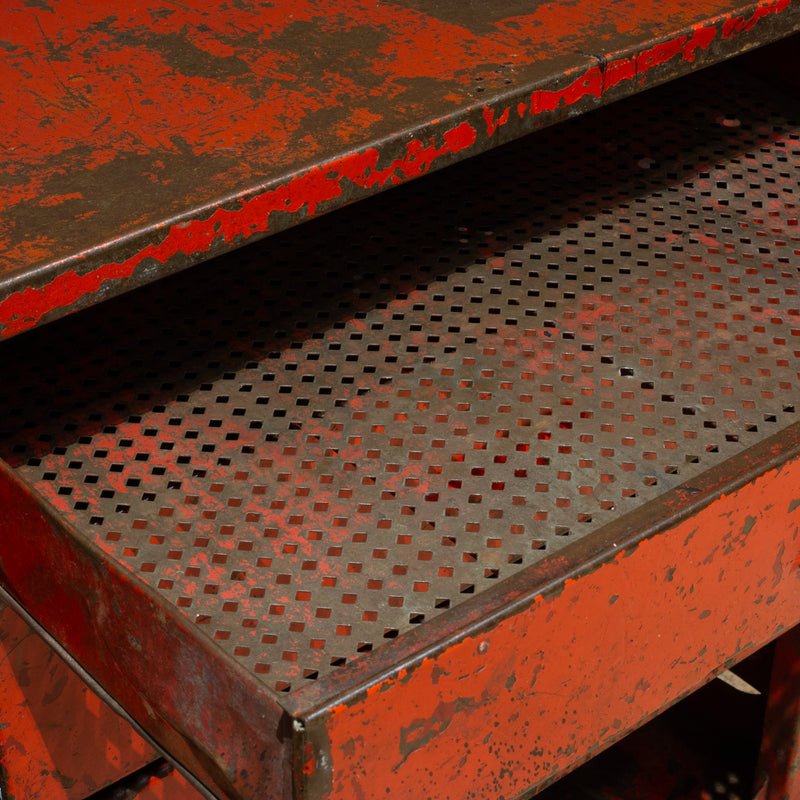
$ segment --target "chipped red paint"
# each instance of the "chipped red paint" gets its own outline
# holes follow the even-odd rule
[[[592,67],[583,75],[571,82],[566,88],[558,90],[538,90],[532,94],[529,109],[531,115],[536,116],[545,112],[553,112],[562,104],[569,106],[573,105],[588,95],[592,95],[599,100],[603,92],[603,70],[599,67]]]
[[[7,113],[5,178],[0,193],[0,338],[6,338],[162,275],[490,147],[500,125],[505,140],[686,70],[700,58],[705,64],[798,28],[798,4],[787,0],[764,0],[746,5],[718,0],[699,9],[689,0],[649,0],[621,18],[610,0],[608,8],[578,6],[554,0],[531,7],[523,2],[454,11],[447,4],[426,6],[426,12],[356,0],[256,7],[211,3],[199,14],[151,3],[109,13],[105,5],[58,0],[58,12],[24,7],[3,9],[7,57],[0,62],[0,84]],[[597,47],[597,20],[615,20],[616,31]],[[348,53],[346,40],[357,33],[360,47]],[[102,176],[111,169],[126,191]]]
[[[257,798],[270,791],[288,797],[290,781],[290,738],[285,734],[285,713],[259,682],[236,667],[222,675],[208,651],[212,645],[189,623],[176,619],[148,589],[131,583],[119,566],[94,547],[74,546],[73,533],[21,484],[0,460],[0,508],[4,508],[3,529],[25,531],[25,537],[0,537],[0,581],[36,619],[45,621],[48,632],[72,654],[89,675],[103,674],[103,685],[166,750],[219,796]],[[158,653],[157,666],[136,656],[143,651]]]
[[[545,783],[583,759],[797,620],[800,459],[796,427],[752,456],[740,453],[700,487],[678,489],[573,549],[568,549],[420,631],[310,688],[278,700],[238,663],[222,659],[215,643],[142,582],[131,581],[132,562],[121,560],[111,543],[79,538],[66,517],[74,510],[54,485],[42,490],[52,502],[48,507],[15,475],[0,465],[0,504],[8,530],[21,535],[0,537],[0,576],[109,687],[163,743],[217,791],[231,797],[289,796],[293,789],[307,797],[423,796],[516,794]],[[406,180],[476,146],[483,136],[513,129],[509,104],[483,105],[482,120],[434,119],[444,133],[414,138],[398,152],[372,147],[296,174],[284,185],[213,207],[210,220],[190,219],[171,226],[165,239],[121,263],[163,263],[261,232],[279,211],[308,217],[345,198],[353,186],[365,191]],[[595,61],[564,88],[535,90],[521,112],[548,115],[603,99],[609,87],[610,66]],[[694,32],[637,52],[630,72],[613,73],[620,86],[676,60],[692,61],[715,37]],[[532,375],[547,362],[549,330],[533,326],[507,345],[508,356],[528,358]],[[585,293],[586,305],[561,330],[627,313],[609,295]],[[332,446],[331,461],[369,459],[365,446],[331,427],[318,435]],[[410,475],[420,496],[430,489],[424,479],[427,453],[382,484],[393,491]],[[318,517],[332,544],[345,535],[335,518],[347,509],[332,497]],[[221,540],[218,554],[198,553],[209,580],[223,582],[227,570],[212,559],[235,545]],[[137,446],[142,456],[179,441],[179,430]],[[273,496],[280,503],[298,487],[299,476],[290,474]],[[774,324],[792,323],[794,308],[760,315]],[[76,270],[70,280],[97,280],[95,292],[114,279]],[[483,243],[487,272],[505,262]],[[278,529],[286,517],[265,511],[262,524]],[[740,480],[749,458],[765,474]],[[632,302],[648,298],[636,286],[621,289]],[[244,585],[221,590],[224,599],[240,600]],[[300,535],[292,520],[280,530],[288,541]],[[449,433],[471,434],[465,424],[447,421]],[[86,448],[103,446],[105,433],[98,431]],[[109,447],[111,458],[126,459],[122,445]],[[122,475],[109,478],[109,486],[124,492]],[[365,529],[371,518],[358,512],[352,521]],[[187,581],[186,595],[201,596],[200,586]],[[671,345],[665,334],[650,343],[657,349]],[[793,439],[789,462],[776,467]],[[369,323],[360,319],[350,330],[364,331]],[[420,75],[429,67],[408,58]],[[144,650],[160,654],[156,660],[139,657]],[[278,587],[269,602],[285,600]],[[368,111],[347,119],[370,120]],[[677,305],[692,302],[689,289]],[[698,234],[709,248],[719,243]]]
[[[638,71],[637,63],[638,57],[615,60],[608,63],[605,72],[605,86],[607,89],[615,87],[625,81],[632,81],[637,77]]]
[[[511,109],[507,107],[495,122],[494,116],[495,111],[487,106],[484,106],[483,113],[487,129],[487,134],[489,137],[493,136],[496,130],[506,124],[508,121],[510,110]]]
[[[796,459],[713,501],[695,515],[620,550],[601,565],[518,603],[493,624],[485,625],[328,710],[310,715],[309,734],[325,721],[324,749],[330,748],[327,798],[432,797],[509,797],[540,785],[595,753],[705,681],[725,665],[738,660],[796,621],[800,599],[800,576],[797,569],[800,535],[799,503],[800,461]]]
[[[789,7],[790,0],[773,0],[773,2],[760,5],[753,11],[751,16],[741,15],[727,20],[723,25],[723,37],[728,38],[744,31],[748,31],[753,28],[759,20],[769,15],[779,13]]]
[[[688,37],[680,37],[680,38],[661,43],[645,51],[637,57],[637,73],[643,76],[646,72],[655,67],[666,63],[678,56],[682,56],[684,52],[684,46]],[[692,57],[694,57],[694,51],[692,51]]]
[[[707,50],[714,40],[719,29],[720,19],[713,23],[694,26],[692,33],[679,36],[658,43],[633,55],[611,60],[603,67],[593,67],[566,87],[557,91],[537,91],[531,96],[530,113],[535,115],[556,110],[562,102],[569,107],[586,97],[593,96],[598,100],[608,89],[618,86],[624,81],[638,80],[644,82],[648,72],[654,68],[670,62],[680,56],[683,62],[691,63],[695,60],[698,50]],[[786,0],[773,0],[759,8],[746,24],[742,18],[725,17],[721,22],[723,34],[726,38],[736,32],[749,31],[757,21],[767,15],[780,12],[788,6]],[[524,113],[520,104],[520,117]]]
[[[240,207],[233,211],[219,207],[208,219],[199,219],[171,226],[165,239],[157,245],[150,245],[121,264],[106,264],[86,274],[79,274],[73,270],[61,274],[41,288],[29,287],[0,301],[0,319],[7,321],[0,335],[10,337],[36,326],[44,316],[56,309],[68,309],[82,297],[98,292],[106,281],[119,281],[130,277],[138,266],[149,259],[165,265],[178,254],[191,256],[208,251],[215,240],[231,243],[237,235],[244,234],[245,238],[268,230],[270,214],[275,211],[295,213],[303,209],[309,217],[314,215],[318,205],[342,196],[342,179],[366,189],[397,183],[425,174],[437,158],[447,153],[456,154],[475,143],[475,130],[469,123],[464,122],[442,134],[443,143],[438,147],[431,141],[427,145],[416,138],[406,145],[406,155],[393,161],[388,167],[377,169],[379,153],[375,148],[347,156],[323,167],[313,169],[292,179],[288,184],[240,202]]]
[[[707,50],[716,35],[716,28],[709,26],[704,26],[696,28],[684,49],[683,54],[684,60],[690,62],[694,61],[697,50]]]

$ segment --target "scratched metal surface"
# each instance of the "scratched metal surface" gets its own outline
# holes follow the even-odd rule
[[[800,3],[795,0],[651,0],[637,3],[609,0],[589,4],[540,0],[488,3],[345,0],[181,4],[152,0],[122,9],[83,0],[49,0],[40,3],[4,4],[1,14],[0,104],[4,123],[0,172],[0,338],[6,338],[209,257],[541,127],[800,29]]]
[[[369,652],[780,430],[796,420],[800,337],[798,198],[800,119],[777,108],[763,85],[725,71],[678,83],[554,129],[206,266],[4,346],[5,370],[16,377],[0,390],[1,454],[86,538],[160,594],[233,659],[275,691],[292,692]]]

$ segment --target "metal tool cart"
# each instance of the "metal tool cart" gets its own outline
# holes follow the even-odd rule
[[[766,80],[730,58],[800,30],[800,3],[790,0],[626,3],[321,0],[306,2],[180,4],[150,0],[123,8],[71,0],[4,6],[0,95],[4,133],[0,213],[0,474],[0,749],[7,797],[83,800],[121,781],[141,799],[318,800],[514,798],[536,792],[777,638],[759,785],[763,797],[799,797],[795,730],[800,609],[800,300],[800,107],[781,79],[791,79],[799,40],[786,38]]]

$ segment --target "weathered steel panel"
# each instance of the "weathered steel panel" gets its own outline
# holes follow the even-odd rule
[[[269,791],[288,797],[291,724],[278,705],[238,665],[218,661],[205,638],[198,637],[186,621],[175,617],[150,589],[130,582],[129,575],[96,547],[84,542],[5,467],[0,461],[0,505],[5,536],[0,537],[0,581],[78,661],[88,674],[112,695],[166,751],[221,795],[259,797]]]
[[[309,720],[307,757],[302,765],[302,780],[313,788],[308,795],[333,798],[428,797],[515,797],[541,786],[590,757],[796,622],[800,595],[800,464],[796,441],[793,460],[720,497],[676,525],[665,524],[660,531],[646,531],[646,516],[636,515],[645,530],[618,528],[619,544],[600,566],[591,559],[563,582],[537,584],[530,571],[513,586],[521,594],[509,601],[506,609],[485,603],[495,617],[489,625],[478,622],[461,633]],[[686,498],[671,498],[677,511]]]
[[[540,127],[786,35],[800,28],[798,0],[733,0],[576,3],[559,0],[517,0],[511,3],[398,3],[283,0],[279,3],[213,2],[190,7],[153,0],[110,10],[107,3],[60,0],[31,6],[4,4],[1,22],[0,101],[3,107],[3,170],[0,182],[0,337],[8,337],[303,220],[459,160]]]

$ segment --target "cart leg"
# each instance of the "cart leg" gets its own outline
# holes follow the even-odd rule
[[[776,642],[758,770],[759,779],[756,785],[756,800],[800,800],[800,625],[781,636]]]

